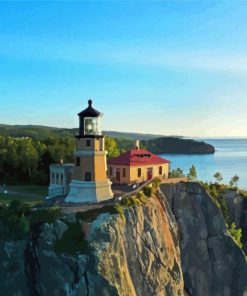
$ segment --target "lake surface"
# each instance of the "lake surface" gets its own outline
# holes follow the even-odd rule
[[[199,139],[213,145],[216,149],[215,154],[209,155],[183,155],[165,154],[160,156],[171,161],[171,169],[179,167],[187,174],[191,166],[195,165],[197,170],[198,178],[205,181],[212,181],[214,180],[213,176],[216,172],[220,172],[224,178],[223,182],[228,183],[232,176],[237,175],[241,178],[238,184],[240,188],[244,188],[247,189],[247,139]]]

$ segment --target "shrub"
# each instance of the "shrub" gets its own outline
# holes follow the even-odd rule
[[[137,205],[139,205],[141,202],[139,198],[132,196],[131,197],[125,198],[121,200],[120,204],[125,207],[131,207]]]
[[[228,229],[231,235],[235,241],[237,245],[241,248],[243,247],[243,245],[241,241],[242,235],[242,230],[243,229],[239,228],[237,230],[235,222],[234,224],[233,222],[230,227]]]
[[[116,212],[121,215],[122,218],[124,218],[124,207],[120,204],[116,204],[114,208],[115,208]]]
[[[243,190],[240,190],[239,193],[242,197],[247,198],[247,191]]]
[[[183,170],[179,168],[175,169],[174,169],[170,172],[169,173],[169,178],[178,178],[185,177]]]
[[[54,223],[55,221],[55,220],[63,216],[62,215],[60,208],[50,208],[48,209],[41,209],[34,212],[32,214],[30,217],[30,223],[33,224]]]
[[[9,207],[5,206],[0,206],[1,231],[0,235],[3,239],[7,239],[12,238],[10,239],[18,240],[25,239],[29,234],[30,230],[30,226],[29,221],[25,215],[29,212],[30,209],[29,206],[19,201],[12,201]]]
[[[14,201],[11,201],[9,206],[8,208],[8,212],[10,215],[12,214],[20,216],[24,214],[26,214],[30,213],[30,206],[27,204],[17,200],[12,200]]]
[[[4,238],[10,238],[16,240],[21,240],[26,238],[29,234],[30,229],[30,225],[28,219],[23,215],[20,217],[16,215],[11,215],[4,221],[3,226],[3,232],[2,234]]]
[[[159,188],[159,187],[161,183],[161,179],[157,177],[155,177],[152,182],[152,187],[156,189]]]
[[[150,197],[152,196],[153,191],[152,187],[146,186],[143,188],[143,192],[145,196]]]
[[[144,191],[139,191],[136,196],[142,203],[145,203],[147,201],[145,196],[143,192]]]
[[[62,237],[57,241],[56,242],[54,246],[54,251],[60,253],[66,253],[72,255],[74,255],[78,253],[85,253],[87,250],[88,245],[86,240],[84,238],[84,234],[82,230],[82,228],[78,220],[77,222],[70,224],[68,224],[68,228],[64,233]]]

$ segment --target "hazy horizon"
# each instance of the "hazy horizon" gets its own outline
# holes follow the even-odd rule
[[[93,106],[104,114],[103,129],[107,130],[165,135],[176,135],[188,137],[220,137],[237,138],[246,137],[247,115],[247,53],[247,2],[212,1],[180,1],[101,2],[19,2],[0,2],[0,121],[9,124],[31,124],[72,128],[78,126],[77,113],[86,108],[88,99],[93,97]]]

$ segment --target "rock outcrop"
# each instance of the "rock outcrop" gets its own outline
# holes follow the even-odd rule
[[[164,203],[155,198],[151,198],[148,202],[125,210],[123,217],[119,215],[101,214],[92,223],[80,222],[88,244],[88,248],[77,255],[58,253],[54,252],[54,244],[61,238],[68,228],[67,222],[59,220],[52,224],[44,224],[26,241],[9,241],[1,242],[0,248],[0,272],[1,276],[0,287],[0,295],[19,295],[55,295],[59,296],[68,295],[73,296],[80,295],[91,296],[95,295],[104,296],[124,295],[128,296],[159,295],[166,295],[171,296],[178,295],[184,295],[184,286],[181,266],[176,224],[172,223]]]
[[[247,295],[247,264],[242,250],[237,246],[227,230],[223,217],[221,213],[205,190],[200,184],[191,182],[192,183],[180,183],[172,185],[166,184],[161,185],[161,189],[169,203],[178,225],[180,237],[180,243],[181,259],[186,292],[190,295],[201,296],[206,296],[210,295],[217,296],[240,296]]]
[[[237,227],[242,229],[243,250],[247,253],[247,198],[243,196],[236,191],[227,189],[228,190],[224,190],[223,195],[223,196],[226,201],[230,216],[231,220],[235,223]]]

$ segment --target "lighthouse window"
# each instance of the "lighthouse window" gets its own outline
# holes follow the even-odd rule
[[[141,168],[138,168],[138,177],[141,177]]]
[[[91,142],[90,139],[87,139],[86,142],[86,146],[89,147],[91,146]]]
[[[101,117],[93,118],[87,117],[85,118],[84,119],[84,134],[87,135],[100,135],[102,134],[101,127]]]
[[[76,166],[78,166],[79,168],[80,164],[80,158],[78,157],[76,157]]]
[[[90,172],[86,172],[85,175],[85,181],[91,181],[91,173]]]

